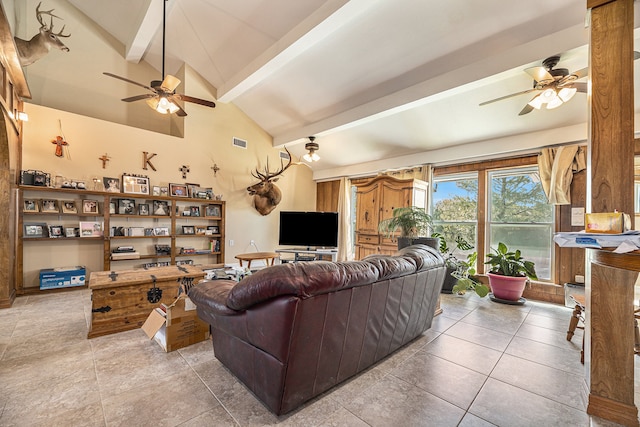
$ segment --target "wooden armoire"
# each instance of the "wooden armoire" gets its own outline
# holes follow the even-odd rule
[[[427,208],[427,199],[428,183],[417,179],[399,179],[388,176],[379,176],[367,181],[355,184],[356,188],[356,219],[355,258],[360,259],[371,254],[394,254],[397,250],[397,240],[394,236],[388,237],[378,232],[378,224],[384,219],[391,217],[395,208],[413,206]]]

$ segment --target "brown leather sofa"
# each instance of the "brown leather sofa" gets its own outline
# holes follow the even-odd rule
[[[204,281],[193,287],[188,294],[197,307],[199,317],[210,324],[215,356],[259,398],[271,411],[278,415],[289,412],[305,402],[374,364],[417,337],[430,327],[445,274],[445,263],[436,249],[422,245],[414,245],[401,250],[394,256],[372,255],[361,261],[338,262],[320,261],[281,264],[263,269],[237,283],[229,280]]]

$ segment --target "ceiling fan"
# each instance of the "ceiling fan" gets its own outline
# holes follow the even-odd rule
[[[545,59],[542,63],[542,66],[531,67],[523,70],[533,78],[533,87],[530,89],[504,96],[478,104],[481,106],[513,97],[533,92],[538,92],[524,107],[518,115],[528,114],[535,109],[541,109],[545,104],[547,109],[551,109],[556,108],[567,102],[574,96],[576,92],[587,93],[587,83],[575,81],[587,76],[588,68],[584,68],[571,73],[565,68],[554,68],[558,63],[560,59],[559,54]]]
[[[170,114],[175,113],[182,118],[188,114],[180,107],[176,101],[186,101],[213,108],[216,106],[214,102],[184,95],[175,92],[176,87],[182,82],[173,75],[165,75],[165,47],[166,13],[166,4],[167,0],[162,0],[163,4],[162,53],[162,72],[163,80],[152,80],[148,86],[120,76],[108,72],[104,72],[105,75],[145,88],[151,92],[146,94],[138,95],[122,99],[125,102],[131,102],[141,100],[145,100],[150,107],[163,114]]]

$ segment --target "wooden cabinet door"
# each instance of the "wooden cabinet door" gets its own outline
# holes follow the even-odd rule
[[[356,246],[356,260],[360,260],[369,255],[378,254],[380,253],[380,249],[379,246],[357,245]]]
[[[411,188],[402,188],[387,182],[382,182],[381,185],[380,210],[380,220],[392,217],[393,215],[393,210],[397,208],[410,206]]]
[[[360,233],[377,234],[378,232],[379,215],[378,194],[379,185],[375,183],[375,185],[358,188],[357,192],[356,219],[356,231]]]

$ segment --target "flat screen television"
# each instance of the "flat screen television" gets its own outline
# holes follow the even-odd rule
[[[308,248],[334,248],[338,246],[338,212],[311,212],[289,211],[280,211],[279,245],[286,246],[296,246]]]

